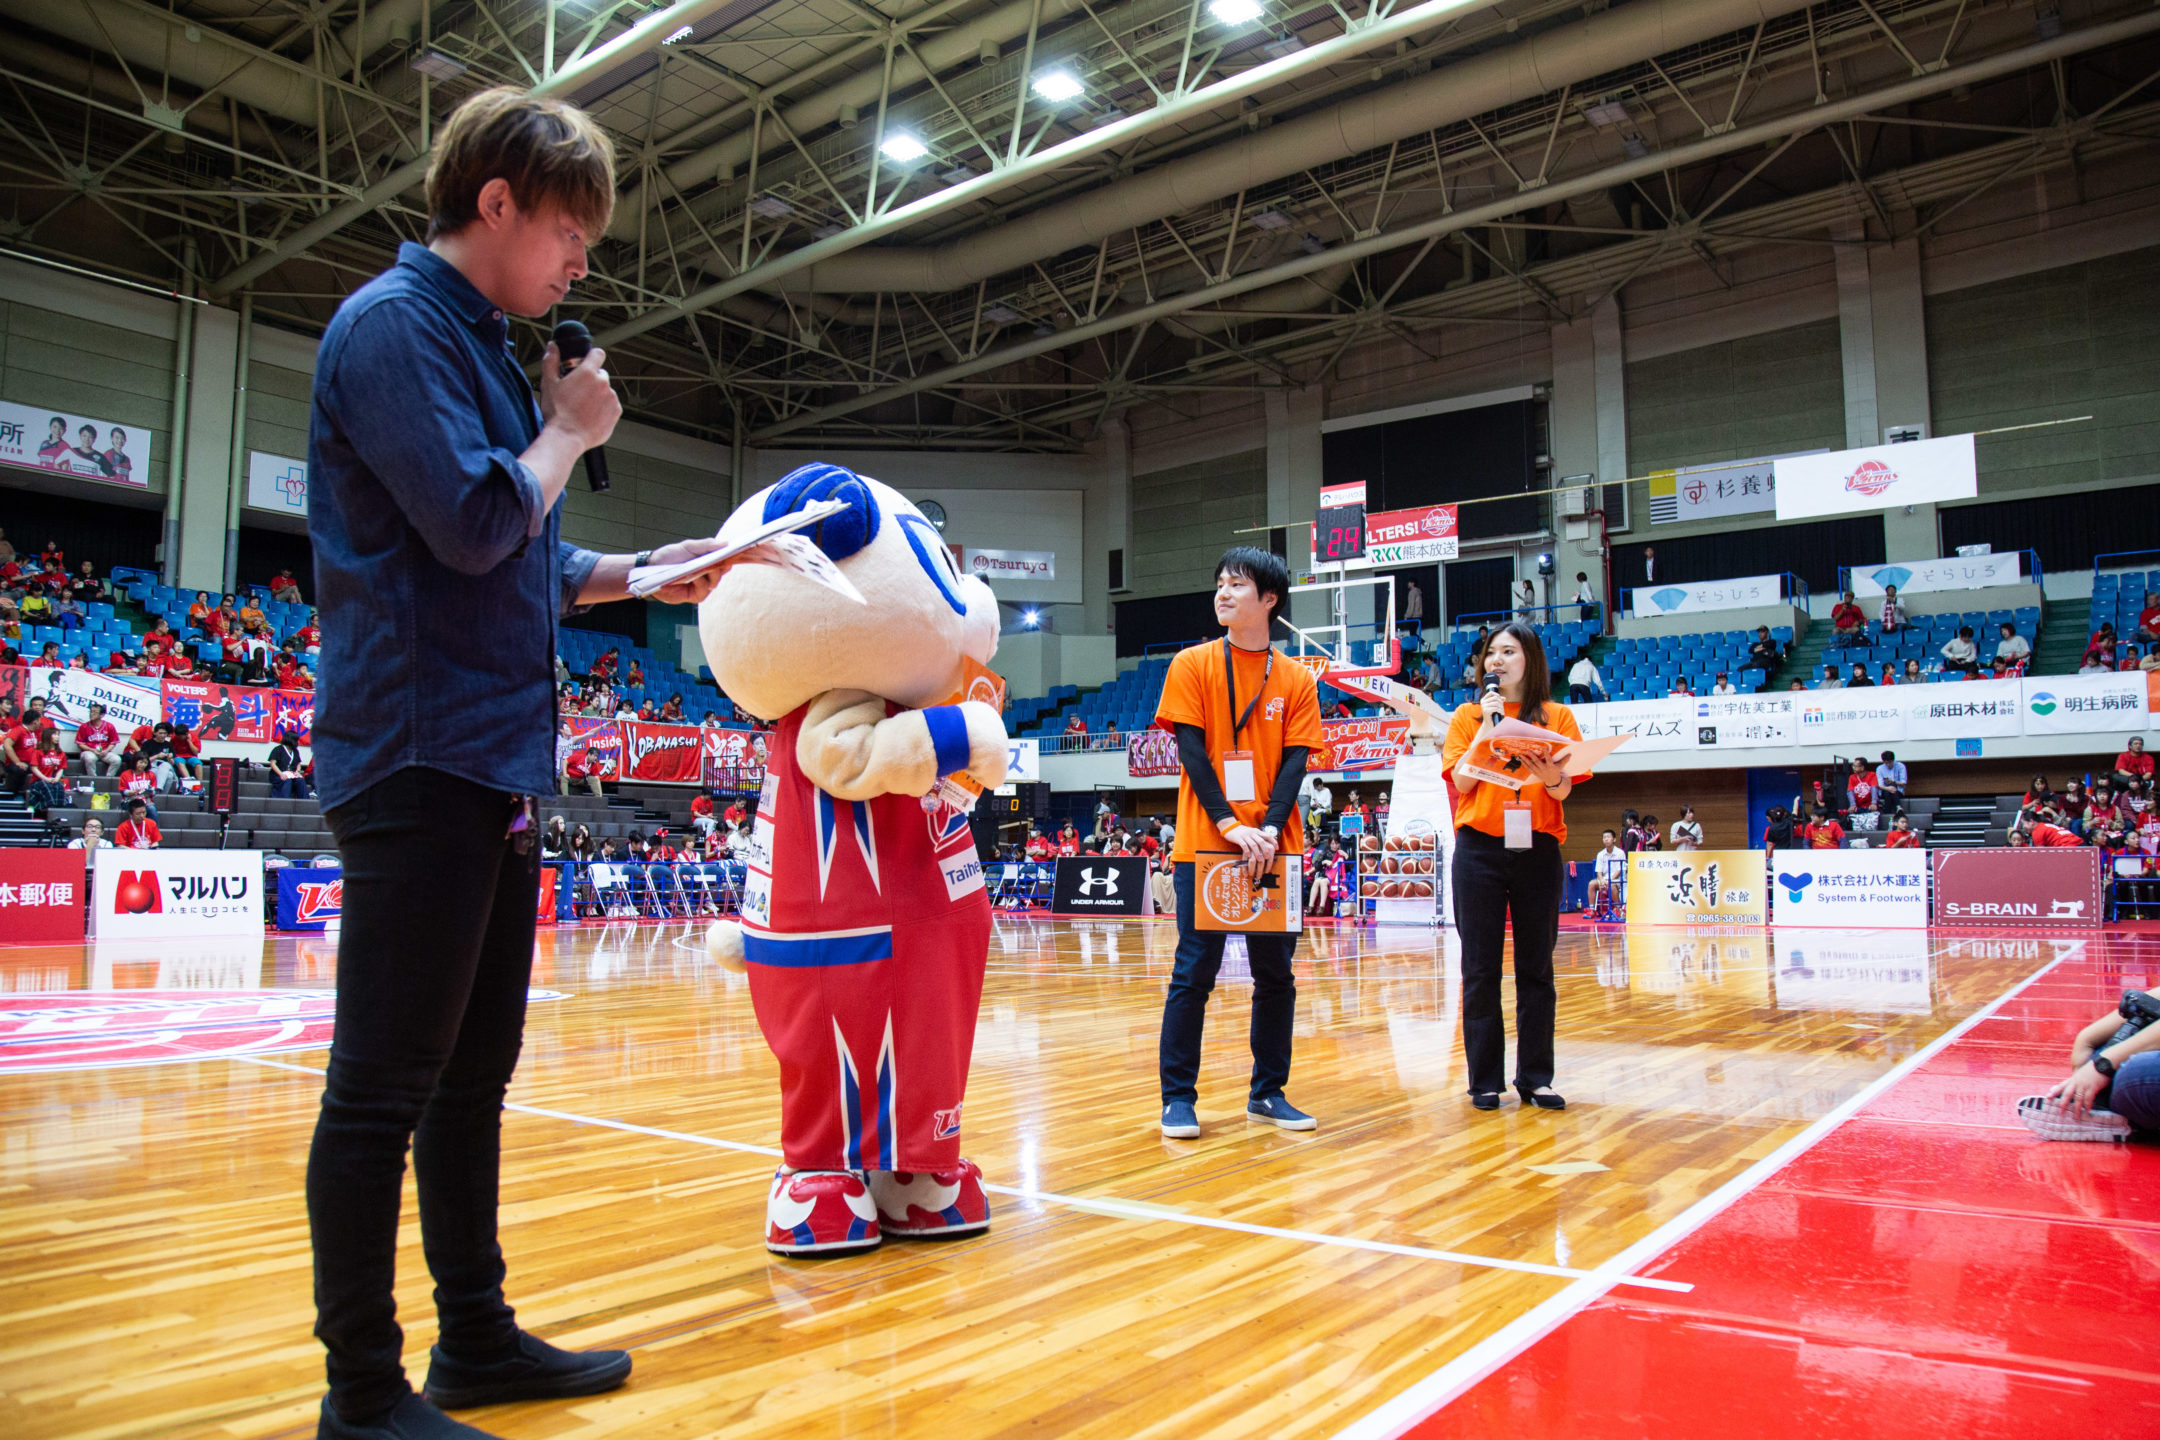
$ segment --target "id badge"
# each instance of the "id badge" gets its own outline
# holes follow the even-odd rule
[[[1504,805],[1504,847],[1511,850],[1526,850],[1531,848],[1533,829],[1531,804],[1524,802],[1509,802]]]
[[[1226,800],[1234,804],[1253,802],[1256,798],[1256,785],[1253,753],[1244,751],[1230,751],[1223,754],[1223,787]]]

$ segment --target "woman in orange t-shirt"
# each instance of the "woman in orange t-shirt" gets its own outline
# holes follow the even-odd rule
[[[1484,647],[1480,669],[1499,683],[1478,702],[1457,708],[1442,746],[1443,764],[1453,786],[1456,835],[1451,870],[1457,929],[1462,941],[1463,1027],[1472,1102],[1478,1110],[1497,1110],[1505,1065],[1505,1040],[1500,991],[1502,960],[1508,922],[1513,921],[1518,1031],[1515,1087],[1525,1102],[1546,1109],[1565,1109],[1565,1100],[1552,1090],[1556,1004],[1553,961],[1562,888],[1561,846],[1566,836],[1564,802],[1574,786],[1562,765],[1527,756],[1519,762],[1526,783],[1520,791],[1463,773],[1458,766],[1482,732],[1511,716],[1577,740],[1583,737],[1570,709],[1551,699],[1549,663],[1533,628],[1511,622],[1492,632]],[[1518,805],[1517,830],[1509,837],[1510,807]]]

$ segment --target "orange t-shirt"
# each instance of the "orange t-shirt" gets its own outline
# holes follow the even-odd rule
[[[1236,703],[1240,717],[1251,704],[1251,714],[1233,742],[1228,679],[1224,672],[1224,641],[1217,640],[1186,648],[1172,659],[1153,724],[1168,731],[1180,723],[1201,726],[1220,781],[1222,755],[1233,750],[1252,752],[1255,799],[1230,804],[1239,822],[1256,827],[1264,822],[1285,748],[1303,745],[1316,760],[1325,746],[1315,680],[1310,669],[1276,653],[1270,674],[1268,653],[1231,649],[1235,659]],[[1194,862],[1198,850],[1229,847],[1187,780],[1181,773],[1173,861]],[[1303,853],[1302,821],[1294,805],[1279,838],[1280,852]]]
[[[1563,844],[1567,836],[1563,802],[1553,799],[1543,786],[1532,781],[1518,795],[1491,783],[1481,782],[1467,795],[1450,791],[1456,828],[1469,827],[1496,838],[1504,836],[1504,805],[1528,797],[1534,830],[1550,834]],[[1454,713],[1442,747],[1443,768],[1451,787],[1454,765],[1471,749],[1484,716],[1478,704],[1464,703]],[[1573,739],[1583,739],[1577,721],[1568,706],[1548,699],[1544,708],[1543,727]],[[1507,717],[1519,717],[1520,704],[1509,700],[1504,706]],[[1584,774],[1578,781],[1593,778]]]

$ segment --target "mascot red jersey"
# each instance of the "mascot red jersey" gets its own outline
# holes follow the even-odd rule
[[[961,691],[969,663],[986,664],[997,646],[997,603],[983,582],[958,573],[937,530],[896,490],[836,466],[809,465],[748,500],[721,534],[836,499],[846,506],[803,532],[861,594],[859,601],[793,567],[735,563],[700,608],[705,657],[722,689],[748,713],[776,722],[755,821],[740,925],[714,925],[707,944],[721,963],[746,969],[759,1026],[781,1065],[783,1165],[768,1196],[766,1246],[781,1254],[845,1253],[895,1238],[961,1235],[988,1228],[980,1171],[960,1155],[961,1118],[988,945],[990,908],[966,815],[937,800],[944,778],[963,770],[987,785],[1002,782],[1009,752],[997,710],[979,701],[942,703]]]

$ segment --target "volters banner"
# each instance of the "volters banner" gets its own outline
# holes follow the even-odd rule
[[[1977,492],[1974,435],[1966,434],[1937,439],[1784,458],[1775,462],[1776,513],[1780,522],[1885,509],[1902,506],[1973,498]]]
[[[1824,850],[1794,849],[1777,856],[1772,871],[1775,920],[1780,927],[1899,929],[1924,928],[1928,922],[1928,851],[1912,849]]]
[[[342,869],[291,866],[276,871],[277,928],[284,931],[324,931],[330,922],[340,918],[342,907]]]
[[[1356,772],[1392,768],[1409,749],[1408,719],[1399,715],[1356,719],[1324,719],[1322,725],[1327,754],[1313,768],[1317,771]]]
[[[91,670],[41,667],[29,669],[24,696],[45,696],[49,713],[57,720],[78,726],[87,719],[88,706],[94,703],[104,705],[109,720],[123,732],[163,719],[159,682],[154,679],[106,675]]]
[[[1765,925],[1764,855],[1758,851],[1697,850],[1682,852],[1633,852],[1629,856],[1626,922],[1630,929],[1642,925]]]
[[[1414,509],[1367,514],[1365,521],[1367,561],[1378,567],[1420,565],[1459,558],[1458,507],[1451,505],[1436,505]]]
[[[187,850],[121,851],[104,852],[94,872],[91,933],[99,939],[262,933],[265,924],[261,850]]]

